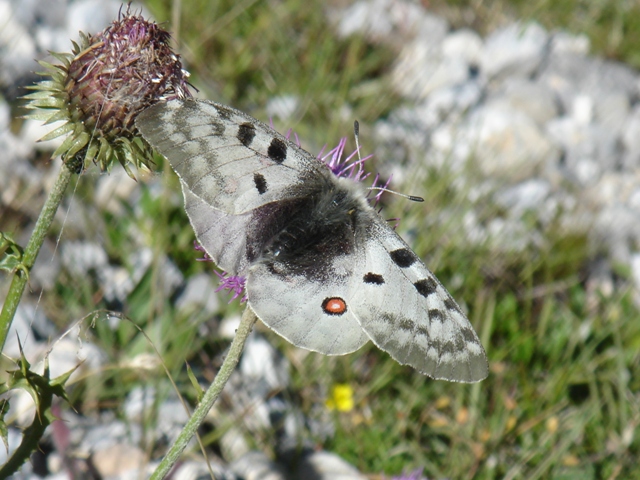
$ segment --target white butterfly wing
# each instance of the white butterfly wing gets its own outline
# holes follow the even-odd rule
[[[478,382],[488,375],[488,365],[484,350],[473,328],[456,303],[446,290],[411,249],[379,216],[372,212],[372,218],[363,239],[358,241],[358,247],[364,249],[364,255],[358,255],[358,262],[354,274],[354,285],[350,302],[363,329],[377,346],[388,353],[399,363],[409,365],[432,378],[463,382]]]
[[[212,207],[193,193],[185,183],[181,181],[185,204],[185,209],[198,241],[219,268],[233,275],[243,271],[248,267],[250,260],[247,256],[247,231],[249,231],[253,216],[251,212],[238,215],[227,214],[222,211]]]
[[[340,355],[350,353],[362,347],[369,339],[356,319],[349,304],[345,313],[338,315],[328,314],[323,307],[327,299],[349,299],[349,286],[355,260],[353,255],[335,257],[330,265],[318,265],[316,270],[324,272],[329,281],[321,277],[313,278],[303,272],[290,273],[291,266],[275,262],[270,264],[259,263],[251,267],[247,282],[248,303],[260,319],[270,328],[296,346],[328,355]]]
[[[295,144],[252,117],[232,108],[204,100],[185,99],[158,103],[143,111],[136,120],[136,125],[147,141],[158,151],[168,159],[172,167],[192,193],[211,206],[230,214],[242,214],[269,203],[304,196],[309,188],[318,187],[312,180],[324,180],[330,173],[322,164]]]

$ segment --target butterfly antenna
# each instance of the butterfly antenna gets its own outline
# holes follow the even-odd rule
[[[384,187],[379,187],[373,186],[368,188],[370,189],[368,190],[374,190],[381,191],[389,193],[394,194],[407,199],[411,201],[418,202],[424,202],[424,198],[417,196],[409,195],[394,191]]]
[[[368,188],[371,190],[375,190],[389,193],[398,195],[411,201],[420,202],[424,202],[424,199],[422,197],[410,195],[403,194],[389,189],[385,187],[379,187],[373,186]],[[356,146],[356,152],[357,150],[359,160],[361,161],[360,151],[359,136],[359,123],[356,119],[354,122],[354,134]]]
[[[358,159],[361,161],[360,149],[359,138],[359,123],[356,119],[354,122],[354,135],[355,139],[356,149],[358,155]]]

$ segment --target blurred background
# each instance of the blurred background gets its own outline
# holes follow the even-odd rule
[[[638,478],[640,406],[640,84],[640,4],[623,0],[438,1],[380,0],[345,1],[293,0],[271,1],[151,0],[131,3],[131,11],[154,20],[170,31],[198,96],[236,107],[284,132],[293,128],[303,147],[314,155],[345,137],[353,149],[353,120],[359,120],[362,152],[375,154],[369,165],[399,191],[426,198],[421,204],[385,196],[383,216],[400,219],[398,230],[463,307],[478,332],[490,361],[490,376],[480,384],[464,385],[432,380],[398,364],[371,345],[345,357],[328,357],[297,349],[260,324],[252,334],[239,367],[200,432],[207,456],[218,479],[421,479],[496,478],[609,479]],[[0,360],[1,372],[15,367],[20,341],[30,362],[36,366],[50,348],[52,376],[80,365],[67,389],[69,401],[54,405],[56,420],[18,478],[145,478],[188,419],[175,389],[193,406],[199,394],[188,374],[206,388],[215,375],[244,308],[221,291],[212,264],[199,262],[175,175],[159,157],[153,173],[138,171],[134,182],[119,168],[104,174],[96,166],[74,179],[38,260]],[[120,2],[89,0],[0,0],[0,228],[24,246],[61,162],[49,157],[59,142],[36,142],[53,127],[22,119],[21,97],[42,69],[34,59],[54,61],[47,51],[69,52],[80,31],[97,34],[119,16]],[[13,390],[7,415],[9,450],[14,449],[34,413],[28,393]],[[210,478],[202,451],[193,443],[172,478]],[[11,276],[1,273],[0,290],[3,299]]]

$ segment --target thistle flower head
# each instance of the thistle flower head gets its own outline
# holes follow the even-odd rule
[[[321,151],[317,158],[325,163],[336,177],[348,178],[356,182],[361,182],[367,179],[371,175],[364,168],[364,163],[374,156],[370,155],[360,158],[359,154],[359,150],[356,150],[349,155],[345,157],[344,154],[347,138],[343,137],[340,141],[337,146],[325,154]],[[384,185],[378,185],[380,178],[379,174],[376,174],[369,191],[379,190],[373,198],[374,205],[378,203],[382,194],[392,180],[390,176]]]
[[[241,276],[234,276],[224,272],[221,273],[216,271],[215,273],[217,274],[221,281],[220,286],[214,291],[218,292],[223,290],[227,290],[228,292],[233,294],[229,302],[230,303],[234,300],[242,295],[240,302],[243,303],[247,301],[247,297],[245,293],[244,295],[245,290],[246,278]]]
[[[62,65],[56,65],[40,62],[47,70],[40,75],[51,77],[30,88],[36,91],[26,96],[29,101],[27,108],[34,110],[28,117],[51,123],[62,119],[65,123],[40,140],[49,140],[68,133],[67,138],[53,155],[61,155],[64,162],[73,165],[79,172],[93,161],[99,164],[102,170],[110,170],[116,158],[131,176],[130,164],[148,167],[152,157],[151,150],[137,135],[133,120],[140,111],[162,99],[190,96],[187,81],[188,73],[183,70],[178,56],[173,53],[169,45],[170,35],[156,24],[132,13],[128,10],[102,32],[96,35],[80,34],[80,43],[73,42],[73,53],[51,53]]]

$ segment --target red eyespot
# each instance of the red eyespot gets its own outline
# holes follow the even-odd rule
[[[333,297],[331,298],[327,298],[323,301],[322,306],[323,311],[327,314],[332,315],[341,315],[345,313],[347,309],[347,306],[344,300],[338,297]]]

